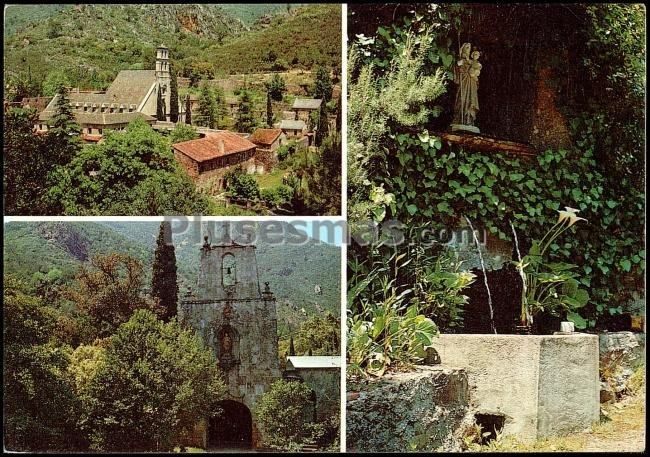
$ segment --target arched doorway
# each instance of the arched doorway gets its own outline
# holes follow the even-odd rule
[[[222,410],[221,414],[215,416],[209,419],[207,442],[208,448],[244,448],[249,449],[252,445],[252,416],[250,411],[246,405],[232,400],[225,400],[218,403]]]

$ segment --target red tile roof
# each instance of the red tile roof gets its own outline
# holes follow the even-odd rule
[[[281,129],[258,129],[250,136],[250,141],[256,144],[266,145],[270,145],[283,133]]]
[[[98,142],[103,139],[103,135],[95,134],[90,134],[84,133],[86,134],[82,134],[82,139],[86,141]]]
[[[173,144],[173,148],[186,155],[197,162],[201,162],[213,159],[218,157],[225,156],[257,148],[256,145],[248,140],[232,132],[226,131],[210,132],[203,138]],[[223,151],[220,150],[220,143],[223,142]]]

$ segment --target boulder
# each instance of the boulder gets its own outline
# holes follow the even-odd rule
[[[465,429],[475,422],[469,408],[469,394],[466,374],[464,370],[441,366],[431,367],[422,366],[413,372],[388,374],[377,381],[370,382],[358,396],[348,396],[347,409],[347,451],[368,452],[443,451],[447,452],[460,451],[463,443],[462,438]]]

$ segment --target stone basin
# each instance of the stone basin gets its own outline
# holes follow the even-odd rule
[[[483,334],[444,334],[434,339],[433,345],[439,354],[443,364],[462,369],[467,373],[470,401],[477,414],[502,418],[502,434],[513,435],[522,440],[531,440],[589,429],[600,417],[599,340],[597,335],[575,333],[564,335],[505,335]]]

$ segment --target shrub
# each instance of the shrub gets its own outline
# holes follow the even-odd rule
[[[264,441],[266,445],[286,449],[296,449],[309,435],[306,418],[309,417],[313,404],[311,400],[312,392],[307,385],[301,382],[289,382],[282,380],[278,380],[273,383],[268,391],[261,396],[255,407],[255,414],[264,433]]]
[[[213,354],[193,331],[184,329],[174,320],[166,324],[156,318],[154,314],[146,310],[137,310],[129,321],[121,325],[108,342],[103,359],[83,390],[84,412],[81,422],[89,434],[93,449],[105,451],[151,451],[158,450],[171,451],[182,435],[193,429],[197,417],[218,411],[218,402],[222,399],[225,389]]]
[[[381,376],[388,368],[410,368],[425,357],[427,348],[431,346],[433,337],[439,332],[432,320],[421,314],[417,301],[410,301],[413,297],[413,289],[398,284],[396,279],[410,261],[396,251],[389,257],[380,262],[369,271],[362,270],[359,265],[350,265],[353,273],[348,290],[348,306],[353,310],[348,319],[348,375]]]
[[[226,175],[227,187],[227,191],[234,197],[249,199],[256,199],[260,197],[260,189],[258,184],[254,177],[245,173],[240,167]]]
[[[286,185],[282,184],[274,188],[262,189],[260,193],[260,197],[267,205],[274,206],[280,206],[290,202],[293,195],[293,189]]]

